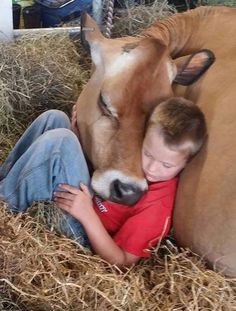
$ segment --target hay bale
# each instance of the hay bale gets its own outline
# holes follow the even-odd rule
[[[145,1],[143,1],[144,3],[140,5],[135,5],[128,7],[125,9],[119,9],[115,11],[112,30],[112,37],[116,37],[130,35],[134,35],[138,34],[142,30],[149,26],[155,20],[164,18],[176,12],[177,12],[173,5],[169,5],[167,0],[162,1],[158,0],[155,0],[152,4],[148,5],[144,5]]]
[[[111,33],[113,38],[118,37],[130,35],[135,35],[148,26],[155,20],[164,18],[172,14],[177,12],[174,6],[169,4],[167,0],[162,1],[160,0],[139,0],[139,4],[133,0],[131,1],[123,1],[122,8],[114,8],[112,26]],[[102,15],[103,23],[101,29],[104,34],[106,33],[107,13],[108,9],[107,7],[109,2],[105,1],[103,3],[103,11]],[[78,18],[73,20],[66,23],[62,24],[62,26],[77,26],[80,22],[80,18]],[[119,3],[119,1],[116,2]]]
[[[16,124],[21,125],[26,125],[33,119],[42,112],[48,109],[55,108],[61,109],[68,112],[80,93],[83,85],[87,80],[89,75],[89,69],[85,70],[83,68],[84,64],[82,64],[80,54],[67,35],[52,35],[24,36],[15,42],[4,44],[0,43],[0,62],[1,66],[0,85],[0,122],[2,126],[2,131],[9,132]]]
[[[3,161],[27,125],[41,113],[49,109],[59,109],[64,111],[69,114],[73,105],[76,101],[83,86],[88,80],[90,72],[90,59],[85,54],[82,48],[78,44],[75,46],[67,35],[45,35],[25,36],[12,43],[0,43],[0,66],[1,70],[0,81],[0,122],[1,126],[0,133],[0,161]]]

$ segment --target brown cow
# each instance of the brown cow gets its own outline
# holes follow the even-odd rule
[[[146,120],[155,105],[165,98],[172,95],[171,83],[174,79],[185,84],[195,71],[188,68],[199,67],[194,58],[191,67],[191,61],[183,66],[177,61],[177,70],[180,74],[176,76],[176,66],[171,59],[192,53],[203,48],[210,48],[216,56],[216,62],[206,74],[192,86],[175,90],[176,94],[184,96],[196,102],[204,111],[208,125],[209,135],[208,143],[196,158],[190,163],[181,176],[174,215],[174,231],[180,245],[189,247],[207,259],[216,269],[223,270],[226,275],[236,276],[236,244],[234,239],[236,235],[236,195],[233,189],[236,179],[235,159],[236,151],[232,140],[236,129],[236,106],[234,102],[236,95],[234,84],[236,80],[236,9],[220,7],[201,7],[190,11],[175,15],[154,24],[137,38],[104,39],[90,19],[86,18],[85,26],[94,28],[94,31],[85,33],[85,39],[89,44],[93,60],[96,66],[94,73],[78,100],[78,119],[80,125],[83,145],[88,156],[95,168],[92,184],[95,190],[108,199],[126,202],[133,202],[145,188],[145,183],[140,165],[140,150]]]
[[[181,73],[178,76],[182,83],[192,82],[199,74],[199,70],[206,69],[213,55],[208,51],[199,52],[189,58],[181,60],[176,66],[170,58],[165,45],[159,40],[147,38],[133,38],[109,39],[104,38],[94,21],[86,14],[83,23],[87,30],[83,38],[89,45],[95,68],[94,73],[82,92],[78,100],[78,121],[83,147],[87,156],[93,165],[95,171],[92,178],[92,185],[95,191],[106,199],[127,204],[133,204],[146,189],[147,185],[141,166],[141,147],[147,119],[154,107],[163,100],[173,95],[171,84],[176,76],[177,70]]]

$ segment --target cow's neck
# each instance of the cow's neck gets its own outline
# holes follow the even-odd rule
[[[209,29],[213,28],[215,32],[217,27],[221,26],[217,24],[218,20],[219,14],[224,14],[227,12],[220,12],[218,7],[199,7],[199,8],[183,13],[179,13],[172,16],[166,19],[157,22],[150,26],[147,30],[143,32],[143,35],[156,38],[161,40],[165,42],[169,48],[170,53],[173,58],[189,54],[199,49],[206,47],[208,43],[209,37]]]

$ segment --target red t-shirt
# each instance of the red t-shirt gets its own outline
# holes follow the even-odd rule
[[[149,183],[148,190],[134,205],[130,206],[120,204],[108,201],[103,201],[100,197],[96,196],[94,198],[94,209],[108,232],[119,247],[125,251],[140,257],[148,257],[150,254],[148,250],[149,249],[157,244],[158,240],[166,235],[169,230],[171,222],[171,217],[174,201],[177,183],[177,178],[174,178],[165,182]]]

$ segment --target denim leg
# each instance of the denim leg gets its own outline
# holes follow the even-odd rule
[[[51,200],[53,194],[59,183],[66,183],[77,187],[81,181],[88,186],[90,185],[90,178],[85,158],[81,147],[77,137],[72,131],[64,128],[60,128],[46,131],[35,140],[14,164],[4,179],[0,183],[0,195],[9,205],[9,209],[16,212],[21,212],[26,210],[34,201]],[[70,215],[63,212],[59,218],[58,230],[62,233],[71,238],[79,240],[82,245],[87,246],[87,240],[86,235],[82,226],[77,220]]]
[[[0,181],[7,176],[8,173],[14,164],[29,147],[37,138],[45,132],[52,129],[61,128],[66,128],[70,129],[70,121],[68,117],[64,112],[57,110],[50,110],[43,113],[37,118],[33,122],[26,130],[16,144],[1,167],[0,168]]]

